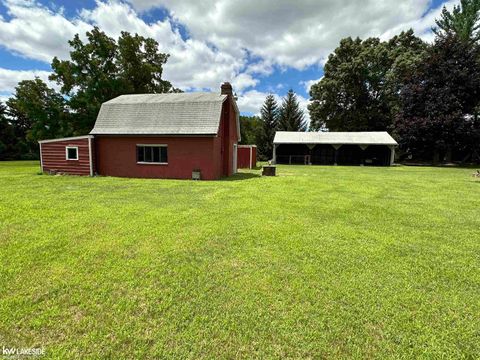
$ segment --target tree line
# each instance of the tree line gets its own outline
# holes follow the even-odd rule
[[[455,6],[451,12],[444,8],[433,30],[435,35],[434,43],[429,44],[416,37],[412,30],[401,33],[386,42],[377,38],[359,39],[345,38],[329,57],[325,65],[323,78],[310,88],[310,103],[308,107],[310,118],[309,131],[389,131],[399,143],[401,158],[415,161],[442,162],[480,162],[480,121],[478,116],[480,108],[480,27],[479,22],[480,0],[462,0],[460,5]],[[279,121],[272,121],[271,97],[267,97],[258,122],[256,141],[263,159],[271,158],[271,144],[274,131],[287,129],[278,125]],[[303,131],[303,127],[293,131]]]
[[[433,43],[427,43],[416,36],[412,30],[402,32],[386,42],[374,37],[363,40],[348,38],[343,39],[324,65],[324,77],[310,88],[309,123],[308,127],[296,96],[291,89],[278,105],[273,95],[267,96],[258,117],[241,117],[242,144],[257,144],[260,158],[271,159],[273,138],[276,131],[389,131],[399,143],[401,158],[415,161],[480,162],[480,29],[479,18],[480,0],[463,0],[450,11],[444,8],[433,30],[435,35]],[[55,82],[61,90],[52,89],[39,78],[20,82],[6,104],[0,104],[0,160],[38,158],[37,140],[87,134],[91,130],[102,103],[122,94],[179,92],[170,82],[162,78],[163,68],[170,55],[158,52],[158,43],[153,39],[122,32],[118,39],[111,38],[95,27],[83,42],[77,34],[69,43],[71,50],[69,60],[52,59],[50,80]]]

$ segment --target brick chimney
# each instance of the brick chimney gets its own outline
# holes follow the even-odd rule
[[[228,82],[224,82],[221,86],[221,94],[224,95],[229,95],[233,96],[233,92],[232,85]]]

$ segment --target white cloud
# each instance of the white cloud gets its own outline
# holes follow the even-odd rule
[[[56,87],[56,85],[49,81],[48,77],[51,73],[47,71],[35,70],[29,70],[25,71],[21,70],[12,70],[8,69],[0,68],[0,92],[5,93],[12,93],[19,82],[23,80],[32,80],[36,76],[37,76],[44,81],[51,87]],[[8,96],[7,94],[2,96]]]
[[[245,92],[238,97],[237,103],[242,112],[250,113],[255,115],[259,114],[264,102],[266,97],[269,93],[262,92],[255,90],[251,90]],[[281,103],[281,98],[277,94],[273,94],[280,105],[280,101]]]
[[[7,0],[4,4],[8,10],[8,14],[12,20],[7,20],[0,18],[0,44],[13,52],[29,58],[36,59],[50,63],[54,55],[64,59],[68,54],[68,41],[77,33],[85,33],[90,27],[89,25],[77,20],[68,20],[60,13],[55,13],[47,8],[39,5],[35,1],[21,0]]]
[[[301,69],[311,65],[322,65],[329,53],[337,46],[340,39],[347,36],[360,37],[376,36],[413,27],[422,36],[427,37],[434,22],[434,17],[438,15],[439,9],[428,11],[432,0],[365,0],[361,1],[341,0],[321,0],[317,1],[305,0],[292,1],[288,0],[265,1],[251,0],[202,0],[129,0],[139,11],[157,7],[164,7],[168,9],[172,17],[186,26],[194,38],[212,43],[221,50],[235,56],[242,49],[247,49],[253,55],[273,64]]]
[[[66,19],[62,13],[57,13],[33,1],[8,0],[5,4],[11,20],[0,19],[0,44],[10,50],[23,56],[48,62],[55,56],[62,58],[67,58],[69,50],[68,41],[77,33],[84,37],[85,32],[92,29],[94,25],[98,26],[110,36],[117,38],[123,30],[154,38],[158,41],[160,51],[169,53],[171,55],[164,69],[164,77],[169,80],[177,87],[187,90],[209,89],[217,91],[222,81],[230,81],[239,87],[238,91],[256,85],[258,81],[254,79],[252,75],[240,73],[246,64],[245,52],[241,51],[241,56],[236,57],[208,46],[206,42],[193,39],[184,40],[178,32],[173,27],[170,19],[148,23],[141,19],[135,11],[127,4],[113,0],[105,2],[97,1],[96,6],[90,10],[82,10],[76,19]]]
[[[10,95],[4,95],[0,94],[0,104],[5,104],[8,99],[10,98]]]
[[[8,12],[8,18],[0,18],[0,45],[17,54],[49,63],[54,56],[68,57],[69,47],[67,41],[77,33],[82,36],[96,24],[110,36],[117,37],[123,30],[154,38],[159,42],[160,51],[171,54],[164,70],[164,77],[183,90],[207,90],[217,91],[221,82],[230,81],[240,96],[241,111],[258,113],[266,94],[255,90],[262,77],[272,74],[274,70],[290,67],[301,69],[311,65],[322,66],[329,53],[337,46],[340,39],[347,36],[379,36],[386,38],[411,27],[426,40],[432,37],[430,29],[441,8],[429,10],[432,0],[365,0],[361,1],[341,0],[296,0],[242,0],[129,0],[133,7],[120,0],[98,0],[93,8],[80,10],[77,16],[68,19],[61,9],[44,6],[33,0],[5,0],[4,5]],[[166,7],[170,16],[162,20],[146,22],[136,13],[153,7]],[[0,88],[11,90],[20,76],[32,78],[34,71],[29,74],[22,72],[11,73],[11,77],[0,77]],[[183,39],[177,29],[177,23],[185,26],[191,38]],[[307,89],[317,80],[302,82]],[[275,92],[282,90],[272,83],[271,89]],[[446,4],[450,7],[459,0],[449,0]],[[308,100],[299,97],[305,109]],[[285,89],[292,86],[286,83]]]
[[[311,86],[319,82],[323,79],[323,76],[319,77],[321,78],[304,81],[301,81],[299,84],[303,86],[304,86],[305,90],[307,93],[308,94],[310,90]]]
[[[430,11],[423,17],[419,19],[415,19],[411,21],[404,23],[399,24],[389,29],[379,36],[383,40],[387,40],[404,30],[412,28],[419,37],[426,41],[432,42],[434,38],[434,35],[431,29],[435,24],[435,19],[439,18],[441,13],[444,5],[448,10],[453,9],[454,5],[456,5],[460,2],[457,0],[449,0],[440,7],[434,9]]]

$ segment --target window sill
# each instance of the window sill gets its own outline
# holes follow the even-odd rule
[[[142,165],[168,165],[168,163],[164,163],[150,162],[137,162],[137,164]]]
[[[68,161],[77,161],[80,159],[65,159]]]

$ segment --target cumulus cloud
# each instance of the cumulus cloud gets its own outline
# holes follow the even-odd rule
[[[310,91],[311,86],[321,81],[323,77],[324,76],[319,77],[321,78],[304,81],[302,81],[301,80],[300,85],[304,86],[305,90],[307,93],[307,95]]]
[[[33,77],[38,77],[44,81],[50,86],[55,88],[56,84],[50,82],[48,79],[50,72],[46,71],[36,70],[30,70],[26,71],[20,70],[12,70],[8,69],[0,68],[0,93],[9,93],[13,92],[18,83],[23,80],[31,80],[35,78]],[[8,95],[2,95],[5,97]]]
[[[255,90],[250,90],[245,92],[238,97],[237,103],[242,112],[250,113],[255,115],[259,115],[262,106],[268,93]],[[279,103],[281,99],[277,94],[273,94]]]
[[[265,1],[251,0],[206,0],[202,1],[192,0],[129,0],[140,12],[155,7],[163,7],[169,10],[172,17],[186,26],[194,38],[212,43],[221,50],[234,55],[241,49],[246,49],[254,55],[274,64],[302,69],[312,65],[321,65],[328,55],[337,45],[340,39],[347,36],[360,37],[376,36],[413,27],[421,36],[429,36],[434,17],[438,14],[438,9],[428,11],[432,0],[365,0],[361,1],[341,0],[323,0],[319,1],[303,0],[292,1],[288,0]],[[448,1],[449,5],[459,1]]]
[[[430,29],[441,8],[431,9],[432,0],[364,0],[360,1],[342,0],[298,0],[294,2],[287,0],[201,0],[97,0],[92,8],[80,10],[75,17],[67,17],[61,9],[49,7],[32,0],[4,0],[9,17],[0,17],[0,45],[19,55],[49,63],[53,57],[67,58],[69,50],[68,41],[77,33],[84,37],[85,32],[97,25],[110,36],[117,37],[123,30],[154,38],[159,42],[160,50],[171,55],[164,69],[164,76],[176,86],[188,91],[201,90],[218,91],[220,82],[231,81],[239,95],[241,111],[258,113],[266,94],[254,89],[262,82],[262,78],[280,69],[290,68],[303,69],[310,66],[322,66],[329,53],[337,46],[340,39],[347,36],[380,36],[386,39],[403,30],[412,28],[425,39],[432,39]],[[18,78],[33,77],[35,72],[44,79],[47,75],[32,70],[30,74],[25,72],[10,73],[10,78],[0,76],[0,91],[11,91]],[[167,9],[168,17],[155,21],[145,21],[140,14],[156,7]],[[179,23],[187,30],[188,38],[183,37],[178,30]],[[301,83],[307,90],[318,78]],[[459,0],[449,0],[444,3],[450,8]],[[299,96],[302,107],[306,109],[307,100]],[[274,92],[282,90],[272,83],[271,87]],[[285,89],[292,86],[285,83]]]
[[[172,26],[172,20],[168,18],[160,21],[148,23],[141,19],[138,15],[128,4],[114,0],[105,2],[98,1],[93,9],[80,11],[79,17],[72,19],[68,19],[60,12],[55,12],[48,8],[32,1],[9,0],[5,3],[11,20],[0,19],[0,44],[13,52],[29,58],[50,62],[53,57],[67,58],[69,50],[68,41],[77,33],[84,35],[86,31],[91,30],[94,25],[98,26],[110,36],[118,37],[123,30],[154,38],[158,41],[160,50],[171,55],[164,69],[164,76],[176,86],[185,90],[199,90],[203,89],[218,90],[220,82],[229,81],[239,86],[238,91],[256,85],[258,81],[248,74],[241,74],[241,70],[245,68],[246,60],[246,53],[242,51],[242,56],[236,57],[224,52],[219,51],[205,42],[193,39],[183,39],[177,30]]]
[[[7,20],[0,18],[0,44],[15,53],[29,58],[41,60],[49,63],[54,56],[66,58],[69,50],[67,41],[71,39],[76,33],[85,33],[91,26],[79,20],[68,20],[60,13],[56,13],[49,9],[39,5],[35,1],[21,0],[7,0],[4,4],[11,19]]]

